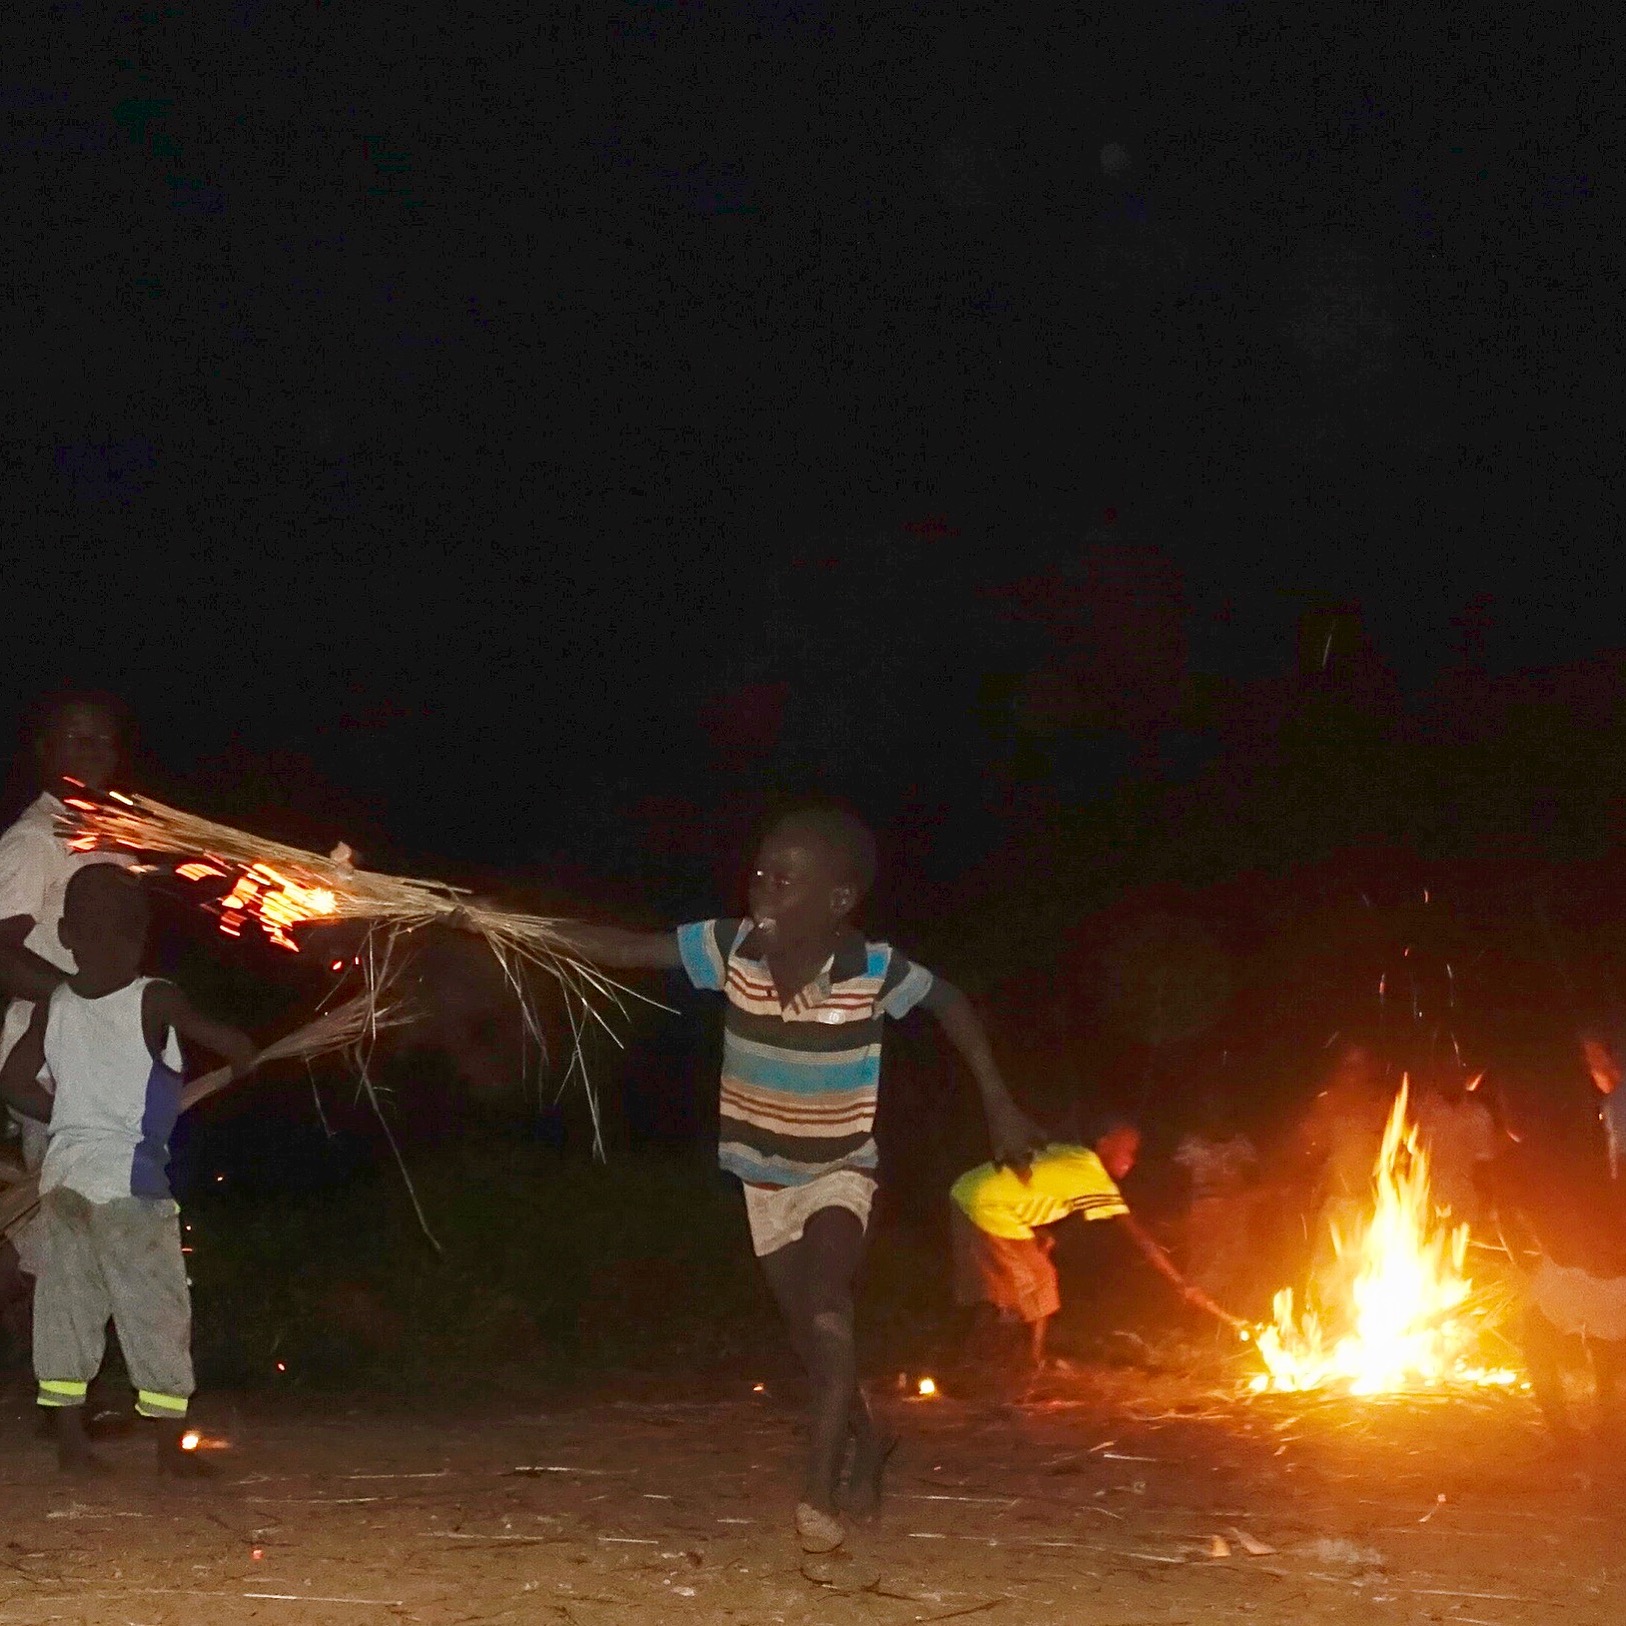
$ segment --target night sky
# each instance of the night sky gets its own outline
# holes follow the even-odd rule
[[[641,872],[705,846],[683,826],[762,790],[840,790],[884,822],[983,807],[997,838],[1000,746],[1012,712],[1048,704],[1096,737],[1160,727],[1168,772],[1204,742],[1171,695],[1192,681],[1269,682],[1296,669],[1307,612],[1357,607],[1373,661],[1413,696],[1462,666],[1493,673],[1578,662],[1621,643],[1610,565],[1620,545],[1617,247],[1607,238],[1620,130],[1611,43],[1539,8],[1272,5],[1193,0],[975,8],[869,0],[634,0],[569,7],[326,0],[42,0],[9,19],[0,75],[7,180],[5,686],[13,707],[62,680],[116,688],[140,713],[149,782],[213,807],[280,806],[407,858]],[[1134,755],[1103,748],[1071,784],[1134,773]]]

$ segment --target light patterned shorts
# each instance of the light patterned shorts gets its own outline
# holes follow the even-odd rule
[[[1051,1258],[1052,1239],[1043,1231],[1025,1239],[996,1238],[977,1227],[956,1204],[951,1203],[955,1302],[968,1308],[985,1302],[1028,1323],[1045,1320],[1059,1312],[1060,1305],[1058,1272]]]
[[[755,1256],[763,1257],[801,1239],[808,1220],[825,1208],[843,1208],[855,1214],[866,1231],[876,1190],[876,1178],[868,1172],[850,1169],[835,1169],[803,1185],[775,1188],[742,1183]]]

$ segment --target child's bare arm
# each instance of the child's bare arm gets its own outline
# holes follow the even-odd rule
[[[994,1060],[987,1033],[971,1002],[961,990],[938,977],[921,1003],[935,1018],[974,1076],[981,1096],[996,1166],[1010,1166],[1025,1175],[1035,1153],[1043,1149],[1050,1137],[1024,1114],[1012,1099]]]
[[[1127,1213],[1116,1217],[1116,1222],[1122,1227],[1151,1266],[1168,1281],[1186,1302],[1239,1330],[1245,1325],[1241,1320],[1225,1311],[1201,1289],[1187,1281],[1169,1257],[1166,1251],[1134,1216]]]
[[[682,965],[676,933],[637,931],[565,921],[557,928],[567,944],[584,958],[594,964],[617,969],[679,969]]]
[[[183,1038],[228,1061],[237,1077],[252,1069],[260,1048],[245,1032],[198,1013],[179,989],[168,982],[153,982],[144,993],[143,1017],[150,1039],[159,1039],[171,1027]]]
[[[65,978],[65,973],[25,946],[25,940],[36,924],[31,916],[19,915],[0,922],[0,989],[10,996],[38,1002],[47,1000]]]
[[[49,1124],[52,1112],[52,1098],[37,1081],[44,1064],[44,1040],[49,1006],[41,1002],[35,1006],[30,1026],[14,1046],[0,1072],[0,1095],[6,1103],[25,1116]]]

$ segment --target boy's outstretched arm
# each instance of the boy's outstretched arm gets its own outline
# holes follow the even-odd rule
[[[49,1007],[43,1002],[36,1005],[29,1027],[14,1046],[0,1072],[0,1098],[22,1115],[49,1124],[52,1113],[52,1098],[38,1082],[38,1076],[44,1066],[44,1040]]]
[[[986,1031],[969,999],[957,987],[938,977],[920,1004],[931,1012],[972,1073],[981,1094],[995,1166],[1009,1166],[1025,1174],[1034,1156],[1051,1138],[1015,1105],[994,1060]]]
[[[569,922],[559,925],[560,936],[585,959],[596,965],[619,969],[680,969],[682,964],[676,933],[637,931]]]
[[[1126,1232],[1150,1265],[1169,1282],[1186,1302],[1240,1331],[1246,1325],[1243,1321],[1225,1311],[1204,1291],[1184,1278],[1165,1250],[1134,1216],[1126,1213],[1116,1217],[1116,1221]]]
[[[196,1011],[182,991],[173,984],[157,981],[148,985],[143,998],[143,1021],[150,1045],[159,1048],[166,1033],[171,1027],[184,1039],[228,1061],[237,1077],[251,1071],[260,1049],[251,1037],[240,1030],[207,1017]]]

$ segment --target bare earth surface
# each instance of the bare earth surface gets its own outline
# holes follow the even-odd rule
[[[0,1622],[189,1626],[516,1622],[613,1623],[755,1622],[890,1623],[957,1619],[1120,1626],[1246,1617],[1261,1622],[1611,1622],[1626,1618],[1621,1500],[1626,1467],[1548,1450],[1525,1397],[1375,1403],[1234,1400],[1147,1373],[1092,1371],[1059,1380],[1047,1402],[1002,1411],[940,1398],[892,1405],[903,1435],[883,1514],[853,1535],[847,1562],[804,1561],[787,1533],[796,1433],[792,1415],[752,1392],[615,1396],[517,1412],[511,1405],[444,1416],[210,1400],[198,1423],[233,1444],[211,1454],[220,1476],[206,1492],[163,1485],[150,1473],[145,1440],[110,1443],[117,1476],[85,1489],[60,1483],[21,1393],[5,1405]]]

